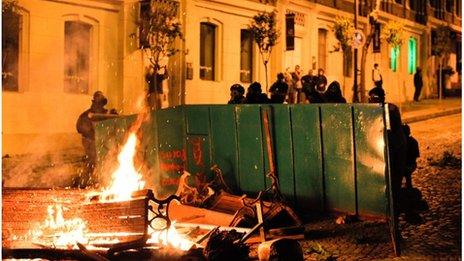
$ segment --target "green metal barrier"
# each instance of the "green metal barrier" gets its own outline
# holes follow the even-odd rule
[[[160,194],[175,193],[179,178],[184,169],[200,178],[209,179],[211,174],[209,168],[215,163],[222,169],[227,183],[236,192],[254,194],[270,185],[270,181],[266,176],[269,170],[268,156],[262,118],[262,110],[268,110],[276,168],[281,190],[288,202],[301,212],[322,211],[337,211],[355,214],[388,217],[388,172],[386,156],[384,112],[384,107],[374,104],[354,104],[285,105],[188,105],[152,112],[150,121],[142,125],[141,138],[142,142],[139,153],[145,168],[150,174],[150,178]],[[96,135],[99,167],[101,172],[110,155],[113,160],[118,147],[123,141],[127,130],[135,116],[104,121],[97,124]]]

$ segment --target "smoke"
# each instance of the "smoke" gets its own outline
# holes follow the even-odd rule
[[[72,92],[79,92],[77,93],[87,92],[89,88],[90,50],[91,43],[90,43],[92,27],[91,25],[85,23],[74,21],[65,21],[65,50],[64,63],[65,67],[64,71],[65,83],[65,89]]]
[[[42,188],[65,187],[72,186],[74,179],[83,171],[84,165],[82,154],[79,150],[64,150],[52,153],[47,153],[27,154],[10,156],[5,154],[2,159],[2,179],[4,187],[21,187]]]

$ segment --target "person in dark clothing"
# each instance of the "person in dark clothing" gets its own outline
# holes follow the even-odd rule
[[[314,84],[315,86],[317,78],[314,74],[313,70],[311,68],[308,72],[308,74],[304,75],[301,79],[302,85],[306,84],[306,83],[310,84]]]
[[[327,103],[346,103],[346,99],[342,96],[340,85],[337,81],[333,81],[328,87],[324,94],[325,99]]]
[[[385,92],[383,88],[378,86],[375,87],[369,91],[368,96],[369,94],[369,103],[384,103],[385,101]]]
[[[406,166],[407,140],[403,130],[400,112],[397,106],[393,104],[385,104],[385,92],[383,88],[378,85],[369,91],[369,103],[378,103],[388,107],[388,112],[390,127],[387,132],[389,153],[390,163],[391,189],[393,200],[394,209],[399,210],[401,184],[406,171]],[[399,214],[397,210],[395,214],[397,219]]]
[[[310,103],[324,103],[326,102],[325,98],[323,94],[316,90],[316,86],[315,81],[311,81],[313,82],[305,82],[303,85],[303,90],[305,94],[306,98],[309,102]]]
[[[406,167],[405,177],[406,181],[406,188],[412,188],[412,182],[411,177],[413,172],[416,170],[417,166],[416,159],[421,156],[420,155],[419,149],[419,145],[417,141],[414,137],[411,136],[411,133],[410,128],[408,124],[405,124],[401,127],[403,127],[403,131],[405,136],[407,140]]]
[[[245,103],[250,104],[262,104],[269,103],[269,99],[266,94],[262,93],[261,84],[257,82],[254,82],[248,87],[246,96]]]
[[[82,138],[82,144],[84,148],[86,162],[86,166],[85,171],[78,181],[78,186],[83,187],[93,184],[96,180],[92,180],[96,161],[95,133],[94,122],[95,121],[93,118],[94,114],[107,114],[108,110],[104,108],[107,103],[107,99],[101,91],[96,91],[93,95],[92,103],[90,108],[83,112],[79,117],[76,123],[76,127],[77,131],[81,134]],[[111,112],[116,114],[114,109],[112,109]]]
[[[325,75],[324,76],[324,71],[321,67],[318,71],[317,80],[317,91],[322,92],[324,92],[326,89],[327,83],[327,79]]]
[[[233,84],[230,88],[230,95],[231,97],[229,101],[228,100],[228,104],[241,104],[245,103],[245,98],[244,96],[245,90],[243,86],[239,84]]]
[[[285,77],[283,73],[279,73],[277,76],[277,80],[271,86],[269,90],[271,94],[270,103],[283,103],[285,100],[286,96],[288,92],[288,85],[285,81]]]
[[[155,75],[154,70],[151,68],[147,74],[145,76],[145,80],[148,86],[148,95],[147,97],[149,106],[153,109],[161,109],[162,107],[162,101],[167,98],[163,92],[163,81],[169,78],[168,72],[167,68],[164,68],[164,73],[162,74],[158,72],[157,74],[156,72],[156,78]]]
[[[414,75],[414,85],[415,89],[414,96],[414,101],[419,101],[419,99],[422,87],[423,87],[422,72],[422,71],[420,67],[417,67],[416,72]]]

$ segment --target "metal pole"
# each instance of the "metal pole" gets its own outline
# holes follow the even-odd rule
[[[358,63],[358,50],[356,46],[354,49],[354,76],[353,95],[353,100],[352,98],[353,103],[355,103],[359,102],[358,89],[358,69],[357,71]],[[354,0],[354,26],[356,31],[358,28],[358,23],[357,19],[358,13],[358,0]]]

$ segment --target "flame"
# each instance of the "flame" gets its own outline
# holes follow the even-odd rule
[[[77,248],[76,242],[84,244],[90,244],[101,241],[108,243],[113,243],[118,242],[118,240],[107,238],[101,238],[102,234],[98,235],[99,239],[90,241],[89,238],[95,237],[92,233],[88,233],[85,222],[79,218],[65,220],[63,216],[63,209],[60,204],[48,206],[48,215],[44,223],[30,233],[35,241],[45,242],[44,238],[52,241],[52,244],[59,247]],[[133,192],[144,188],[145,184],[143,177],[135,168],[134,163],[134,157],[136,152],[137,138],[135,129],[131,129],[131,131],[126,142],[118,156],[118,168],[112,173],[110,186],[98,193],[100,201],[123,201],[130,200]],[[194,244],[179,233],[176,229],[173,222],[169,228],[165,229],[155,230],[149,225],[148,230],[151,237],[146,243],[154,243],[162,245],[169,246],[186,251],[190,249]],[[115,236],[119,233],[110,233],[105,236]],[[95,191],[87,195],[95,195]]]
[[[151,235],[150,239],[148,239],[147,243],[152,243],[161,244],[166,246],[170,246],[185,251],[189,250],[194,244],[193,242],[187,239],[183,235],[179,234],[175,227],[175,222],[173,222],[169,228],[164,230],[156,231],[149,227],[149,232],[150,230]]]
[[[42,242],[51,240],[56,247],[77,248],[76,242],[87,244],[88,240],[85,235],[87,231],[86,224],[82,219],[76,218],[65,220],[63,216],[63,208],[59,203],[54,205],[49,205],[47,209],[47,217],[43,224],[36,229],[29,232],[29,236],[31,236],[33,241],[37,241]]]
[[[137,138],[134,132],[130,134],[126,143],[123,147],[118,157],[119,167],[113,172],[112,176],[111,185],[105,190],[101,194],[101,198],[110,198],[114,201],[123,201],[130,200],[133,192],[144,188],[145,183],[141,174],[135,169],[134,164],[134,157],[136,150]]]

